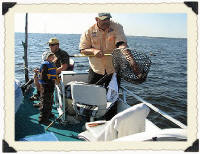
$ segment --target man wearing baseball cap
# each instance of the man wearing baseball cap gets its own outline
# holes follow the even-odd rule
[[[87,55],[92,55],[94,56],[89,56],[89,61],[90,67],[88,77],[88,83],[93,84],[97,84],[104,85],[106,89],[107,88],[114,72],[115,72],[114,67],[112,61],[112,56],[104,56],[104,54],[111,54],[115,48],[126,48],[127,46],[127,42],[122,25],[120,25],[120,24],[110,20],[112,17],[110,13],[98,13],[98,16],[94,19],[96,20],[96,24],[92,25],[86,32],[81,35],[79,47],[81,53]],[[112,116],[116,114],[117,110],[117,106],[115,102],[114,104],[109,111],[105,116],[108,121]],[[118,85],[120,81],[120,78],[118,78]]]
[[[111,54],[115,48],[123,48],[127,47],[127,42],[126,37],[124,33],[123,28],[120,24],[110,20],[112,17],[110,13],[98,13],[98,16],[94,19],[96,20],[96,24],[95,24],[89,28],[86,32],[81,35],[79,47],[82,54],[89,55],[95,55],[89,57],[89,62],[90,66],[89,73],[88,81],[90,84],[94,84],[107,74],[109,76],[105,83],[106,88],[111,79],[113,72],[114,74],[114,69],[112,61],[112,56],[104,56],[104,54]]]
[[[70,69],[69,58],[69,54],[65,51],[59,48],[59,40],[56,38],[50,38],[48,42],[49,47],[51,51],[51,52],[55,54],[55,62],[57,69],[57,74],[60,74],[62,70],[63,71],[70,70],[71,68]]]
[[[57,68],[56,73],[59,74],[62,72],[60,71],[68,71],[73,70],[73,66],[69,64],[69,56],[67,52],[59,48],[59,40],[56,38],[50,38],[48,42],[47,43],[49,46],[50,50],[54,55],[55,59],[54,57],[54,62]],[[35,74],[34,77],[34,82],[37,88],[37,93],[30,97],[30,100],[35,101],[35,100],[39,100],[40,94],[40,90],[38,80],[37,73],[38,75],[38,70],[36,69],[34,69]],[[34,104],[34,107],[40,107],[40,106],[39,102],[38,104]]]

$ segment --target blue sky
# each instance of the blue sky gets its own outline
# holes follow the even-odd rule
[[[117,21],[121,21],[120,22],[124,27],[126,34],[131,35],[149,36],[178,37],[182,37],[186,38],[187,36],[187,18],[186,14],[173,14],[167,13],[169,14],[117,14],[113,14]]]
[[[111,13],[113,20],[118,22],[123,25],[124,29],[126,35],[133,36],[141,36],[162,37],[183,38],[187,38],[187,15],[183,13],[176,14],[170,13],[148,13],[144,14],[140,13],[133,13],[129,14],[121,13]],[[93,24],[95,23],[95,18],[98,13],[82,13],[54,14],[47,14],[43,13],[41,14],[37,13],[33,14],[29,14],[29,32],[34,33],[52,33],[75,34],[80,34],[82,33]],[[15,32],[24,32],[25,14],[15,14]]]

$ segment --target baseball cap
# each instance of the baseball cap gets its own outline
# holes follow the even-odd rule
[[[110,13],[98,13],[98,17],[97,18],[101,19],[99,20],[104,20],[109,18],[113,18],[112,17]]]
[[[55,54],[49,51],[45,51],[42,55],[42,60],[47,60],[50,55],[54,55]]]
[[[50,38],[48,42],[46,43],[51,44],[59,44],[59,40],[56,38]]]

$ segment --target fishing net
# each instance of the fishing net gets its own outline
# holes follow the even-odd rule
[[[116,72],[120,78],[124,79],[126,81],[131,82],[129,83],[139,84],[145,81],[147,77],[151,65],[151,61],[148,56],[143,53],[128,49],[129,48],[121,49],[118,48],[113,51],[113,59],[112,57],[114,67]]]

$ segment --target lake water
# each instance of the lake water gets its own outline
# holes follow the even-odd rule
[[[146,37],[127,36],[128,44],[131,49],[135,49],[139,51],[143,52],[150,56],[151,62],[152,60],[152,65],[146,81],[140,85],[136,85],[128,83],[123,83],[127,88],[131,90],[136,94],[140,96],[144,99],[183,123],[187,125],[187,39],[166,38]],[[78,44],[79,46],[80,34],[41,34],[33,33],[28,35],[28,62],[29,70],[33,70],[33,68],[40,66],[42,53],[48,49],[47,41],[52,37],[57,37],[60,41],[60,48],[66,51],[71,55],[79,53]],[[21,42],[24,41],[24,33],[15,33],[15,78],[23,82],[24,82],[24,62],[23,58],[24,50]],[[88,60],[85,56],[84,58],[75,58],[75,70],[87,70],[89,66]],[[164,119],[158,120],[161,116],[155,114],[151,111],[150,116],[152,120],[157,121],[157,124],[162,127],[166,127],[172,125],[164,121]],[[128,97],[128,101],[132,101],[132,96]],[[32,77],[31,72],[28,76]]]

